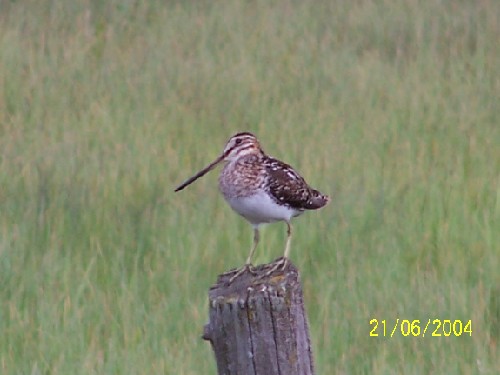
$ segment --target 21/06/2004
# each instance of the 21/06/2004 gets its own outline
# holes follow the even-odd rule
[[[369,333],[370,337],[391,337],[400,332],[402,336],[424,337],[428,331],[432,337],[445,337],[454,336],[458,337],[467,334],[472,337],[472,323],[471,319],[464,321],[457,319],[453,320],[449,319],[428,319],[421,322],[421,321],[417,319],[412,321],[405,319],[401,320],[398,318],[390,322],[385,319],[381,320],[373,318],[369,322],[371,329]]]

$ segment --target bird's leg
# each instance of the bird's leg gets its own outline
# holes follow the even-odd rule
[[[254,227],[254,232],[253,245],[252,247],[249,255],[246,262],[246,265],[250,265],[252,264],[251,261],[257,246],[259,241],[260,236],[259,235],[259,230],[257,226]]]
[[[282,271],[284,271],[288,263],[289,259],[290,248],[291,236],[291,223],[288,221],[286,221],[287,227],[287,238],[285,248],[285,250],[283,258],[279,259],[265,274],[259,277],[260,278],[264,278],[269,276],[277,270],[281,268]]]
[[[287,225],[287,237],[284,255],[285,260],[287,260],[289,257],[290,252],[291,234],[292,229],[291,227],[291,223],[287,221],[286,223]]]
[[[254,233],[253,244],[248,257],[244,266],[238,269],[235,274],[231,277],[228,283],[230,284],[239,276],[247,271],[251,272],[252,274],[256,274],[255,273],[252,268],[253,268],[251,262],[253,256],[259,241],[260,236],[259,235],[259,231],[258,226],[254,226]]]

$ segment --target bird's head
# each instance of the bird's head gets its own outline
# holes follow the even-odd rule
[[[262,153],[262,148],[261,150],[260,144],[256,137],[252,134],[248,132],[241,132],[243,133],[238,133],[231,137],[228,141],[221,156],[224,161],[233,161],[243,156],[251,154],[257,154]]]
[[[263,152],[257,139],[254,135],[248,132],[242,132],[236,134],[230,138],[225,147],[224,150],[220,156],[206,167],[177,187],[174,191],[180,191],[193,182],[207,173],[220,163],[224,161],[230,162],[246,155],[263,153]]]

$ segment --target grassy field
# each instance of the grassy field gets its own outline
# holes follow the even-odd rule
[[[471,1],[216,1],[0,1],[0,374],[216,374],[211,348],[199,338],[208,316],[207,291],[219,273],[243,264],[251,242],[251,227],[232,212],[218,192],[215,171],[181,193],[172,193],[175,186],[217,156],[232,133],[245,130],[256,133],[267,152],[295,166],[313,186],[332,196],[332,205],[296,219],[291,258],[301,271],[318,374],[497,374],[500,367],[500,193],[500,7],[495,0]],[[399,329],[392,337],[370,337],[370,319],[386,320],[389,331],[397,320],[472,320],[472,335],[441,337],[403,337]],[[282,254],[285,236],[284,223],[265,227],[255,262],[269,262]]]

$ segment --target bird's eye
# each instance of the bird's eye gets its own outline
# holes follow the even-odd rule
[[[239,138],[235,140],[235,144],[237,145],[241,144],[242,140],[242,139]]]

